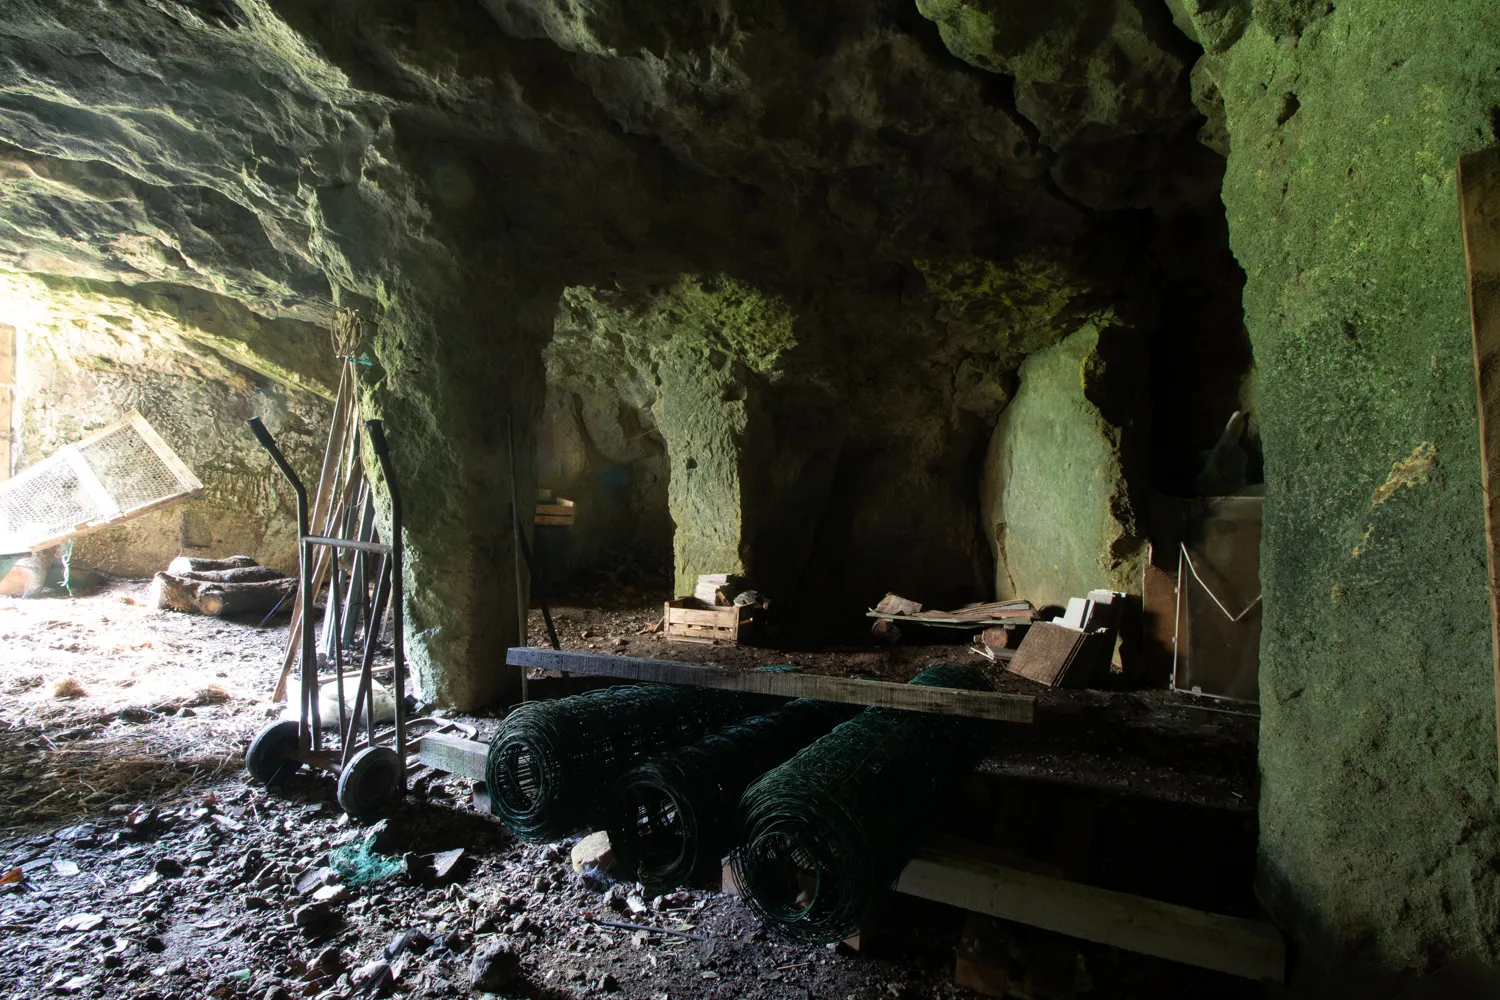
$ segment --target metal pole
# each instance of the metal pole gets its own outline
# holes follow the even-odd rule
[[[393,664],[395,711],[395,735],[401,786],[405,792],[406,742],[404,692],[404,641],[402,504],[382,423],[378,420],[369,420],[366,425],[372,447],[376,454],[386,483],[391,505],[391,603],[393,626]]]
[[[522,566],[520,509],[517,496],[516,467],[514,448],[513,418],[507,416],[507,439],[509,463],[513,537],[513,556],[515,575],[516,601],[518,621],[518,631],[517,646],[527,646],[527,611]],[[520,668],[522,702],[529,700],[528,676],[525,668]]]
[[[313,596],[311,592],[312,555],[311,544],[303,541],[309,533],[309,517],[307,492],[300,479],[277,445],[269,431],[258,416],[250,418],[248,425],[259,443],[269,454],[295,492],[299,545],[299,584],[301,615],[300,655],[302,660],[301,681],[301,708],[299,722],[299,742],[303,750],[316,751],[321,739],[321,729],[317,705],[317,670],[314,639],[312,629]]]

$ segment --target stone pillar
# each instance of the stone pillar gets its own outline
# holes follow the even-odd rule
[[[505,650],[519,639],[512,523],[511,445],[523,531],[530,532],[535,491],[535,428],[545,392],[540,350],[550,336],[559,290],[524,285],[491,246],[460,245],[420,209],[422,190],[392,157],[356,186],[319,191],[319,220],[340,238],[325,244],[329,273],[358,295],[372,328],[368,350],[376,364],[361,370],[361,416],[383,418],[403,496],[406,549],[406,640],[415,683],[424,697],[461,710],[481,709],[507,694],[518,676],[504,665]]]
[[[996,598],[1024,597],[1039,606],[1061,605],[1098,587],[1133,593],[1140,591],[1143,536],[1127,472],[1132,470],[1131,439],[1137,429],[1128,412],[1117,413],[1106,397],[1144,396],[1145,380],[1103,362],[1102,339],[1127,337],[1125,330],[1103,330],[1091,323],[1057,344],[1029,357],[1021,366],[1018,391],[1000,417],[990,442],[981,483],[981,519],[995,559]],[[1104,379],[1127,382],[1105,391]]]
[[[1265,608],[1260,650],[1260,896],[1300,943],[1302,995],[1374,993],[1358,976],[1425,971],[1458,955],[1500,958],[1500,811],[1497,807],[1496,726],[1473,356],[1455,178],[1458,156],[1496,143],[1500,80],[1493,71],[1500,33],[1491,4],[1457,0],[1442,5],[1371,2],[1325,5],[1254,4],[1254,22],[1214,65],[1232,135],[1224,192],[1233,250],[1246,270],[1245,313],[1257,364],[1267,492],[1260,569]]]
[[[674,593],[691,595],[699,574],[718,573],[745,574],[748,556],[743,541],[744,499],[743,469],[747,425],[746,386],[734,374],[734,365],[720,352],[664,357],[658,371],[662,392],[654,408],[656,420],[666,442],[670,466],[668,501],[674,525]]]
[[[791,599],[798,585],[828,493],[844,431],[828,400],[819,393],[775,385],[740,364],[711,351],[699,359],[666,359],[660,365],[661,395],[656,407],[657,422],[667,444],[670,463],[669,503],[674,523],[675,593],[692,594],[698,574],[716,573],[742,574],[767,597]]]

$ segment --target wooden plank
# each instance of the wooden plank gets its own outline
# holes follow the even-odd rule
[[[806,698],[860,705],[1024,723],[1034,722],[1034,697],[986,691],[943,688],[777,671],[728,669],[673,661],[526,648],[510,648],[506,658],[510,666],[554,670],[640,682],[668,683],[794,698]]]
[[[734,629],[739,620],[739,609],[734,607],[712,610],[703,610],[668,607],[666,612],[668,623],[707,626],[721,628]]]
[[[699,636],[712,639],[722,639],[731,641],[735,640],[735,632],[731,629],[675,623],[669,623],[667,627],[667,636],[670,638],[682,636]]]
[[[485,781],[485,769],[488,747],[485,743],[453,734],[440,733],[420,737],[417,753],[422,764],[472,780]]]
[[[1467,267],[1478,405],[1481,470],[1484,498],[1492,632],[1492,659],[1497,713],[1500,713],[1500,541],[1498,537],[1500,514],[1500,147],[1459,157],[1458,189]]]
[[[94,472],[76,446],[70,445],[59,450],[56,455],[69,465],[81,486],[102,514],[98,521],[111,521],[121,513],[121,507]]]
[[[1202,911],[999,865],[938,848],[927,848],[906,867],[896,884],[897,891],[1090,941],[1260,981],[1282,983],[1285,969],[1285,945],[1277,929],[1266,923]]]

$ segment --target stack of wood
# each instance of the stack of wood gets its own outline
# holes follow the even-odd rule
[[[180,556],[173,560],[166,571],[157,573],[153,579],[151,599],[154,607],[190,613],[198,613],[222,617],[246,613],[265,613],[291,597],[296,592],[297,580],[273,568],[262,566],[249,556],[237,555],[222,559],[208,559]]]

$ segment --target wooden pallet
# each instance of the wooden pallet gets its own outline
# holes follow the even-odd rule
[[[754,610],[749,607],[724,607],[708,605],[692,597],[683,597],[664,603],[665,638],[677,641],[710,641],[737,644],[747,627],[754,622]]]

